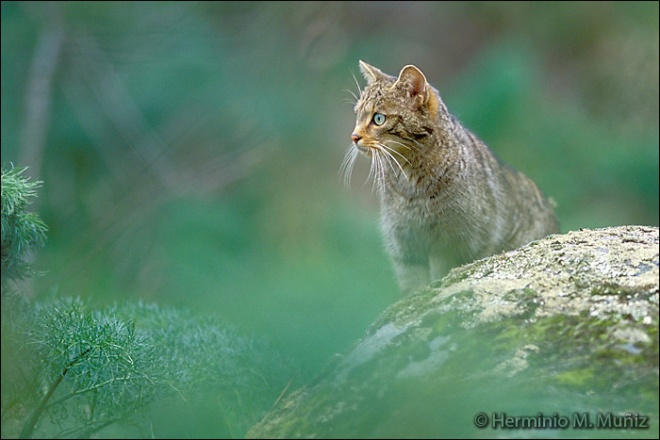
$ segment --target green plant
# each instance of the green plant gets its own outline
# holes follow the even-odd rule
[[[47,227],[36,214],[24,211],[31,199],[36,196],[36,191],[42,182],[38,181],[32,182],[22,174],[27,168],[12,168],[8,171],[2,170],[1,181],[2,185],[1,230],[1,245],[2,279],[3,288],[7,279],[21,279],[33,273],[29,260],[31,252],[35,247],[40,247],[45,243]]]
[[[23,363],[23,373],[28,373],[18,396],[12,396],[14,401],[20,396],[34,394],[29,405],[23,402],[18,406],[22,411],[30,414],[21,427],[20,437],[29,438],[33,436],[38,423],[46,413],[50,414],[52,423],[58,426],[61,436],[87,436],[109,424],[117,421],[149,402],[154,397],[157,384],[162,380],[163,374],[156,360],[154,348],[147,343],[145,337],[136,331],[133,324],[110,314],[97,311],[88,312],[80,300],[61,300],[56,302],[36,305],[24,314],[11,331],[18,339],[23,341],[27,355]]]
[[[185,406],[208,390],[224,397],[217,424],[210,428],[214,435],[231,436],[242,435],[274,401],[289,379],[287,364],[263,343],[240,335],[231,328],[172,309],[134,302],[98,309],[89,308],[79,299],[56,299],[33,304],[15,297],[4,299],[2,322],[3,345],[2,394],[3,436],[37,437],[88,437],[113,424],[124,434],[131,426],[138,431],[132,435],[146,435],[146,427],[157,425],[162,420],[147,411],[150,405],[169,399],[170,404]]]
[[[201,319],[184,311],[133,301],[94,309],[80,299],[53,296],[50,300],[29,300],[18,295],[2,294],[1,349],[2,437],[30,438],[34,437],[147,436],[172,436],[162,425],[172,424],[162,412],[173,409],[176,414],[188,413],[183,422],[187,433],[198,432],[197,436],[243,436],[247,430],[273,403],[291,379],[291,364],[269,348],[266,343],[241,335],[231,328],[210,318]],[[44,243],[47,228],[36,215],[23,211],[41,182],[31,182],[21,176],[25,169],[14,169],[2,174],[2,279],[21,279],[34,273],[29,264],[28,255],[33,248]],[[203,408],[210,400],[218,408],[206,426],[199,427],[201,418],[194,415],[201,399]]]

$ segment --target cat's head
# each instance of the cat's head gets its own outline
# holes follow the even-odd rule
[[[438,127],[438,113],[447,112],[437,92],[427,81],[424,75],[417,67],[410,65],[404,66],[397,77],[385,74],[380,70],[360,60],[360,69],[368,85],[362,90],[355,107],[357,118],[351,137],[353,143],[345,161],[345,169],[351,167],[359,151],[372,159],[372,172],[378,180],[389,170],[397,172],[421,160],[420,156],[425,154],[428,139]]]

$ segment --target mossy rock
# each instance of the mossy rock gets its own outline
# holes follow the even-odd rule
[[[658,438],[658,344],[659,244],[657,227],[628,226],[579,231],[548,237],[515,250],[454,269],[447,277],[424,292],[409,296],[387,309],[349,353],[336,361],[316,382],[281,399],[270,413],[248,432],[248,437],[295,437],[346,438],[401,437],[413,438],[444,437],[555,437]]]

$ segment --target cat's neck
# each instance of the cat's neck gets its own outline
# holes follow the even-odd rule
[[[442,197],[458,179],[457,174],[467,161],[461,159],[461,154],[465,154],[458,140],[461,136],[465,136],[463,127],[452,118],[452,123],[444,126],[438,124],[439,129],[422,141],[417,147],[425,150],[423,155],[416,155],[402,163],[400,167],[385,167],[383,183],[379,186],[379,191],[398,195],[402,197],[422,197],[435,198]]]

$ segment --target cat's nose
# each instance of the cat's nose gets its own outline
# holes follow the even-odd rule
[[[351,138],[354,143],[360,142],[359,141],[362,137],[356,133],[352,133]]]

